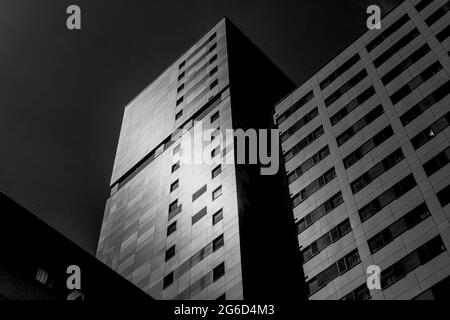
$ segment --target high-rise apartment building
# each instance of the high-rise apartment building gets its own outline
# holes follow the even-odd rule
[[[228,19],[223,19],[135,98],[125,109],[111,182],[111,194],[106,205],[97,252],[97,257],[153,297],[159,299],[194,299],[295,298],[291,292],[298,292],[301,300],[303,278],[300,257],[283,164],[276,175],[260,175],[260,169],[267,163],[247,164],[220,162],[212,164],[189,164],[178,159],[202,138],[195,135],[189,145],[181,143],[185,135],[192,134],[199,122],[204,132],[207,128],[214,132],[200,151],[211,159],[236,157],[235,139],[222,141],[221,134],[227,129],[272,128],[275,103],[295,87],[291,81],[242,34]],[[270,150],[279,155],[279,147]]]
[[[408,0],[397,6],[382,19],[382,29],[368,31],[277,105],[275,118],[280,129],[280,136],[299,242],[308,299],[420,299],[449,297],[450,287],[450,107],[450,41],[449,37],[450,3],[444,0]],[[371,264],[381,268],[381,290],[369,290],[366,285],[367,269]]]

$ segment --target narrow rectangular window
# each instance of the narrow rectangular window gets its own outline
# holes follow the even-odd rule
[[[214,282],[221,278],[225,273],[225,265],[223,261],[222,263],[217,266],[213,269],[213,282]]]
[[[212,218],[213,224],[214,225],[216,224],[223,219],[223,209],[221,209],[215,213]]]
[[[216,200],[221,194],[222,196],[222,186],[219,186],[219,187],[215,189],[212,193],[212,200]]]
[[[212,179],[213,179],[221,173],[221,165],[219,165],[215,167],[212,171]]]
[[[167,248],[165,255],[165,260],[166,262],[171,259],[171,258],[175,256],[175,245],[171,246],[168,250]]]
[[[170,192],[172,192],[178,188],[179,184],[179,180],[177,179],[176,181],[171,184],[170,188]]]

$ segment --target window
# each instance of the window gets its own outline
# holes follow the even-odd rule
[[[212,150],[211,153],[211,158],[213,158],[218,154],[220,153],[220,146],[218,146]]]
[[[382,130],[360,146],[343,159],[344,165],[346,169],[350,168],[354,164],[364,157],[368,153],[380,145],[394,134],[391,126],[388,126]]]
[[[288,182],[289,184],[293,182],[300,177],[306,172],[325,158],[330,154],[329,146],[325,146],[316,153],[311,157],[306,160],[301,164],[291,173],[289,173],[288,178]]]
[[[333,196],[320,205],[309,213],[303,218],[299,220],[296,224],[297,228],[297,234],[299,234],[305,230],[317,221],[322,217],[331,212],[341,204],[343,203],[342,193],[339,192]]]
[[[424,112],[432,106],[437,103],[445,97],[450,93],[450,80],[445,83],[412,107],[402,115],[399,117],[404,127],[405,126],[410,123],[418,117]]]
[[[211,90],[218,85],[218,79],[215,79],[210,85],[210,90]]]
[[[366,48],[368,52],[372,51],[375,48],[391,35],[399,29],[407,22],[410,20],[408,15],[406,14],[405,14],[401,17],[390,26],[386,28],[383,32],[367,44]]]
[[[288,138],[294,135],[297,131],[316,117],[319,115],[318,111],[317,107],[316,107],[286,130],[282,135],[281,133],[281,142],[285,142]]]
[[[343,300],[369,300],[371,299],[371,295],[366,283],[364,283],[358,287],[354,290],[342,298],[340,299]]]
[[[217,55],[215,55],[211,57],[209,61],[210,65],[211,64],[215,61],[217,60]]]
[[[317,127],[312,133],[308,134],[305,138],[301,140],[285,153],[284,156],[286,162],[300,152],[306,147],[316,140],[318,138],[323,135],[324,131],[322,126]]]
[[[180,212],[181,212],[182,207],[181,203],[179,206],[178,204],[178,200],[174,200],[169,206],[169,215],[168,219],[169,221],[174,217]]]
[[[220,278],[225,274],[225,265],[223,261],[222,263],[217,266],[213,269],[213,282],[217,281]]]
[[[173,201],[169,206],[169,212],[176,210],[178,206],[178,201],[177,199]]]
[[[436,121],[431,125],[411,139],[411,142],[415,150],[419,149],[420,147],[424,145],[429,141],[431,140],[442,131],[448,127],[450,123],[450,112],[449,112],[443,116]]]
[[[176,112],[175,120],[178,120],[183,114],[183,110],[180,110],[177,114]]]
[[[417,185],[417,184],[412,174],[411,174],[401,180],[397,183],[364,206],[360,209],[358,211],[360,217],[362,222],[366,221],[392,202],[398,199],[410,190]]]
[[[179,69],[181,69],[185,66],[186,62],[187,61],[182,61],[179,65]]]
[[[421,11],[429,5],[434,0],[424,0],[420,1],[417,5],[416,3],[415,8],[419,13]]]
[[[180,144],[178,145],[175,147],[174,147],[173,151],[173,155],[177,154],[180,150],[181,149],[181,145]]]
[[[184,88],[184,83],[182,83],[177,89],[177,93],[181,92]]]
[[[350,184],[353,194],[357,193],[368,185],[378,177],[389,170],[402,160],[404,159],[403,151],[399,148],[396,150],[356,179]]]
[[[217,224],[217,223],[223,219],[223,210],[222,208],[219,210],[213,215],[212,220],[213,225]]]
[[[372,255],[390,243],[396,238],[405,232],[411,229],[430,216],[430,212],[426,204],[427,203],[422,203],[407,213],[402,217],[378,233],[373,236],[368,240],[368,244]]]
[[[440,42],[444,42],[450,35],[450,25],[447,25],[444,29],[437,34],[436,37]]]
[[[445,207],[450,201],[450,185],[447,186],[441,190],[436,194],[439,201],[442,207]]]
[[[277,122],[279,126],[282,122],[283,122],[291,115],[301,108],[304,105],[312,99],[314,98],[314,95],[312,90],[311,89],[306,95],[301,98],[283,113],[277,117]]]
[[[381,278],[380,276],[382,290],[384,290],[390,286],[403,278],[418,267],[430,261],[446,250],[444,245],[440,236],[438,235],[406,256],[395,263],[381,272]]]
[[[219,186],[219,187],[215,189],[212,193],[212,200],[216,200],[221,194],[222,196],[222,186]]]
[[[425,82],[441,70],[442,66],[438,60],[431,65],[414,78],[390,96],[391,101],[394,105],[396,104],[408,95],[423,83]]]
[[[330,119],[331,122],[333,126],[337,124],[339,122],[359,106],[365,102],[375,94],[375,90],[373,86],[370,86],[369,88],[365,90],[341,109],[333,115]]]
[[[335,92],[325,99],[325,103],[326,107],[328,107],[336,101],[343,95],[356,85],[367,76],[367,70],[363,69],[349,80],[337,90]]]
[[[448,276],[433,286],[429,289],[423,292],[412,300],[430,300],[449,301],[450,297],[450,276]]]
[[[179,73],[178,80],[178,81],[182,80],[184,78],[185,74],[184,70],[180,75]]]
[[[207,208],[206,206],[204,207],[197,213],[193,216],[192,217],[192,225],[193,225],[201,219],[207,214]]]
[[[46,286],[50,288],[54,287],[53,286],[53,280],[49,275],[49,273],[45,270],[41,268],[38,268],[36,272],[36,274],[35,279]]]
[[[214,140],[220,133],[220,129],[218,126],[211,134],[211,141],[215,141]]]
[[[173,271],[171,272],[164,277],[163,282],[163,289],[165,289],[169,286],[174,282],[174,273]]]
[[[180,161],[177,161],[176,163],[172,165],[171,171],[172,173],[179,169],[180,167]]]
[[[350,139],[360,131],[375,120],[384,113],[384,111],[381,105],[378,105],[378,106],[368,113],[361,119],[359,120],[337,137],[337,142],[338,146],[342,146],[344,143]]]
[[[215,42],[209,49],[209,52],[212,52],[215,48],[216,50],[217,45]]]
[[[429,52],[431,51],[430,46],[429,48],[428,44],[425,44],[422,46],[404,60],[384,75],[381,79],[383,84],[386,85],[399,76],[402,72],[406,70],[411,66],[418,61]]]
[[[420,34],[416,27],[404,36],[388,49],[379,56],[373,61],[375,67],[377,68],[380,66],[389,59],[396,53],[408,44],[413,40]]]
[[[354,55],[349,59],[345,62],[337,69],[326,78],[322,81],[320,82],[320,86],[321,90],[323,90],[341,75],[348,70],[361,59],[358,53],[357,53]]]
[[[194,201],[207,191],[207,186],[206,184],[203,186],[193,194],[192,199],[192,201]]]
[[[178,188],[179,184],[179,180],[177,179],[176,181],[171,184],[170,188],[170,192],[172,192]]]
[[[171,246],[168,250],[166,250],[165,256],[165,260],[166,262],[171,259],[171,258],[175,256],[175,245]]]
[[[224,239],[223,234],[217,237],[217,238],[213,240],[213,252],[214,252],[224,245]]]
[[[325,173],[308,185],[308,186],[292,197],[292,202],[294,208],[304,201],[313,194],[331,181],[335,178],[336,178],[336,175],[334,167],[330,169]]]
[[[215,299],[218,301],[222,301],[226,300],[226,293],[224,293]]]
[[[176,221],[174,222],[168,226],[167,231],[167,236],[168,236],[175,232],[177,228],[177,223]]]
[[[450,11],[450,2],[448,2],[438,9],[432,14],[427,18],[426,17],[425,21],[428,26],[431,26],[440,19],[449,11]]]
[[[435,156],[424,164],[423,166],[427,176],[430,176],[438,171],[449,163],[450,163],[450,147],[448,147],[442,151]]]
[[[215,74],[218,70],[218,67],[216,66],[210,71],[209,75],[211,76]]]
[[[219,111],[216,112],[211,116],[210,121],[212,123],[217,120],[219,119]]]
[[[176,103],[177,106],[181,104],[183,102],[184,98],[183,96],[179,98]]]
[[[213,179],[221,173],[221,165],[219,165],[215,167],[212,171],[212,179]]]
[[[317,240],[312,243],[301,251],[303,259],[303,263],[305,263],[311,259],[318,254],[327,247],[333,243],[334,243],[351,231],[351,226],[348,218],[341,223],[322,236]]]

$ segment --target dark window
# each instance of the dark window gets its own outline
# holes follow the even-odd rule
[[[179,180],[177,179],[176,181],[171,184],[170,188],[170,192],[171,192],[177,189],[179,185]]]
[[[216,155],[220,153],[220,146],[218,146],[212,150],[211,151],[211,156],[212,158],[216,156]]]
[[[176,170],[180,168],[180,161],[177,161],[176,163],[172,165],[171,171],[172,173],[176,171]]]
[[[179,66],[179,69],[181,69],[185,66],[186,62],[187,61],[182,61]]]
[[[326,172],[303,189],[298,193],[292,197],[292,203],[293,207],[297,206],[304,201],[313,194],[331,181],[335,178],[336,178],[336,175],[334,167],[333,167]]]
[[[348,70],[361,59],[358,53],[355,54],[355,55],[350,58],[326,78],[324,80],[320,82],[320,86],[321,90],[323,90],[329,85],[335,81],[338,77]]]
[[[411,139],[411,142],[415,150],[419,149],[422,146],[432,139],[442,131],[448,127],[450,123],[450,112],[449,112],[443,116],[436,121],[434,123],[418,134]]]
[[[219,165],[215,167],[212,171],[212,179],[213,179],[221,173],[221,165]]]
[[[226,300],[226,293],[224,293],[215,299],[218,301],[221,301]]]
[[[218,71],[218,67],[216,66],[211,70],[209,75],[212,76],[213,75]]]
[[[181,92],[184,88],[184,83],[180,85],[177,89],[177,93]]]
[[[175,119],[176,120],[178,120],[183,114],[183,110],[181,110],[176,114]]]
[[[213,240],[213,252],[214,252],[224,245],[224,239],[223,234],[217,237],[217,238]]]
[[[180,75],[179,73],[178,80],[178,81],[182,80],[184,78],[185,74],[184,70]]]
[[[436,194],[439,201],[442,207],[445,207],[450,201],[450,185],[447,185],[446,187],[441,190]]]
[[[289,173],[288,178],[288,182],[289,184],[293,182],[300,177],[306,172],[325,158],[330,154],[329,146],[325,146],[316,153],[311,157],[306,160],[301,164],[291,173]]]
[[[401,180],[397,183],[364,206],[360,209],[358,211],[360,217],[362,222],[366,221],[392,202],[398,199],[406,193],[417,185],[417,184],[412,174],[411,174]]]
[[[312,133],[308,134],[305,138],[301,140],[296,144],[289,150],[284,154],[284,158],[286,162],[296,155],[297,154],[302,150],[313,142],[318,138],[323,135],[324,131],[322,126],[317,127]]]
[[[217,266],[213,269],[213,282],[214,282],[220,278],[225,274],[225,265],[223,261],[222,263]]]
[[[371,51],[380,44],[391,35],[399,29],[407,22],[409,21],[409,15],[405,14],[401,17],[391,25],[388,27],[379,35],[370,42],[367,44],[366,48],[369,53]]]
[[[375,90],[373,86],[370,86],[369,88],[365,90],[341,109],[333,115],[330,119],[333,126],[337,124],[339,122],[359,106],[365,102],[371,97],[375,94]]]
[[[210,90],[217,86],[218,84],[218,79],[215,79],[210,85]]]
[[[167,275],[164,277],[163,282],[163,289],[165,289],[169,286],[174,282],[174,275],[173,271],[171,272]]]
[[[363,69],[349,80],[337,90],[335,92],[325,99],[325,103],[326,107],[328,107],[336,101],[343,95],[352,88],[356,85],[367,76],[367,70]]]
[[[204,207],[197,213],[193,216],[192,217],[192,225],[193,225],[201,219],[207,214],[207,208],[206,206]]]
[[[181,149],[181,145],[180,144],[178,145],[175,147],[174,147],[173,151],[173,155],[177,154],[180,150]]]
[[[219,119],[219,111],[216,112],[211,116],[210,121],[212,123],[217,120]]]
[[[212,218],[212,222],[214,226],[216,224],[223,219],[223,209],[221,209],[215,213]]]
[[[429,48],[428,44],[424,44],[418,49],[404,60],[397,65],[384,75],[381,79],[383,84],[386,85],[399,76],[402,72],[406,70],[411,66],[418,61],[429,52],[431,51],[430,46]]]
[[[442,151],[435,156],[424,164],[423,166],[427,176],[430,176],[435,173],[439,170],[444,167],[449,163],[450,163],[450,147],[448,147]]]
[[[394,105],[400,101],[408,95],[423,83],[425,82],[441,70],[443,66],[437,61],[431,65],[414,78],[390,96],[391,100]]]
[[[380,145],[394,134],[391,126],[388,126],[382,130],[360,146],[343,159],[344,165],[346,169],[350,168],[354,164],[364,157],[368,153],[372,150]]]
[[[168,250],[167,248],[165,255],[165,260],[166,262],[171,259],[171,258],[175,256],[175,245],[171,246]]]
[[[419,295],[412,300],[430,300],[449,301],[450,299],[450,276],[447,276],[446,278],[439,282],[429,289],[423,292]]]
[[[423,0],[421,1],[417,4],[415,6],[416,10],[419,12],[423,10],[425,8],[434,1],[432,0]]]
[[[353,194],[355,194],[364,188],[368,185],[378,177],[389,170],[402,160],[405,158],[402,151],[400,148],[395,151],[386,157],[367,171],[359,177],[350,183]]]
[[[361,119],[359,120],[337,137],[337,141],[339,147],[340,146],[350,139],[365,127],[371,123],[384,113],[384,111],[381,105],[378,105],[378,106],[368,113]]]
[[[207,191],[207,186],[206,184],[203,186],[193,194],[192,199],[192,201],[194,201]]]
[[[371,299],[371,295],[366,283],[364,283],[358,287],[354,290],[342,298],[340,299],[343,300],[369,300]]]
[[[169,221],[173,218],[180,212],[181,212],[182,207],[181,203],[179,206],[177,200],[174,200],[169,206],[169,212],[168,219]]]
[[[169,212],[176,210],[178,206],[178,200],[174,200],[169,206]]]
[[[450,80],[449,80],[419,102],[399,117],[404,127],[405,126],[414,120],[421,115],[421,114],[432,106],[440,101],[450,93]]]
[[[215,48],[216,50],[217,45],[215,42],[209,49],[209,52],[212,52]]]
[[[183,96],[179,98],[176,103],[177,106],[183,102],[184,98]]]
[[[436,37],[440,42],[444,42],[450,35],[450,25],[448,25],[436,35]]]
[[[305,125],[319,115],[318,110],[319,109],[315,108],[295,123],[290,127],[282,134],[281,135],[281,142],[284,142],[296,132]]]
[[[313,92],[311,89],[306,95],[301,98],[285,111],[285,112],[278,116],[277,121],[278,125],[285,121],[287,118],[298,110],[304,105],[311,100],[314,96]]]
[[[211,57],[209,63],[211,64],[215,61],[217,60],[217,55],[215,55]]]
[[[398,52],[404,47],[417,37],[420,34],[416,27],[404,36],[388,49],[380,55],[373,61],[374,65],[374,66],[378,68],[380,66],[389,59],[396,53]]]
[[[445,15],[450,9],[450,2],[447,1],[443,6],[438,9],[432,14],[427,18],[426,17],[425,21],[428,26],[431,26]]]
[[[167,236],[168,236],[175,232],[177,228],[177,223],[176,221],[174,222],[168,226],[167,231]]]
[[[222,193],[222,186],[219,186],[219,187],[215,189],[212,193],[212,200],[214,200],[218,198]]]
[[[371,237],[368,241],[369,247],[372,255],[390,243],[396,238],[405,232],[411,229],[430,216],[429,210],[426,204],[422,203],[407,213],[402,217],[378,233]]]

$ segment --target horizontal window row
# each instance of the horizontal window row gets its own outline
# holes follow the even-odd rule
[[[306,94],[306,95],[301,98],[290,107],[277,118],[277,122],[279,126],[282,122],[283,122],[291,115],[301,108],[301,107],[314,98],[314,95],[312,90]]]
[[[379,212],[385,207],[394,201],[398,199],[417,185],[417,184],[412,174],[410,174],[395,184],[390,188],[378,196],[360,209],[358,211],[361,221],[364,222]]]
[[[362,104],[375,94],[375,90],[373,86],[371,86],[365,90],[356,97],[332,116],[330,119],[333,126],[337,124],[339,122],[359,106]]]
[[[423,10],[425,8],[434,1],[432,0],[423,0],[419,2],[415,5],[415,9],[419,12]]]
[[[440,71],[443,68],[440,62],[436,61],[402,87],[390,96],[391,101],[394,105],[396,104],[408,95],[418,87]]]
[[[205,206],[198,212],[192,216],[192,222],[191,224],[193,225],[200,220],[205,216],[206,216],[207,212],[207,207]]]
[[[399,76],[402,72],[406,70],[411,66],[418,61],[423,57],[429,52],[431,51],[431,49],[428,44],[425,44],[422,46],[397,65],[384,75],[381,79],[383,84],[386,85]]]
[[[436,193],[438,199],[442,207],[446,207],[445,206],[450,203],[450,185],[448,185]]]
[[[303,259],[303,263],[305,263],[321,252],[323,250],[343,237],[351,231],[351,226],[350,221],[348,218],[342,222],[338,225],[333,228],[328,232],[322,236],[317,240],[313,242],[302,250],[301,253]]]
[[[348,70],[359,61],[360,61],[360,57],[358,53],[354,55],[346,61],[339,67],[322,81],[320,82],[320,86],[321,90],[323,90],[332,83],[340,76],[345,72]]]
[[[394,134],[391,126],[387,126],[364,143],[359,147],[352,152],[343,159],[343,162],[346,169],[350,168],[353,165],[360,160],[368,153],[380,145]]]
[[[317,128],[311,133],[301,140],[296,144],[288,151],[284,154],[285,163],[286,162],[290,160],[290,159],[300,152],[306,147],[316,140],[318,138],[324,134],[324,131],[322,126],[320,126]]]
[[[436,89],[430,94],[424,98],[410,109],[400,116],[400,120],[403,126],[405,126],[421,115],[425,111],[438,102],[447,96],[450,92],[450,79],[447,82]]]
[[[343,197],[340,191],[334,195],[309,213],[305,217],[301,219],[296,223],[297,233],[298,235],[312,225],[321,218],[331,212],[343,203]]]
[[[296,132],[305,125],[319,115],[317,107],[315,107],[308,113],[296,122],[284,132],[281,136],[281,140],[282,144],[284,142]]]
[[[192,195],[192,201],[195,201],[197,199],[207,191],[207,186],[206,184],[203,186]]]
[[[341,300],[349,300],[354,301],[365,300],[369,300],[371,299],[371,295],[366,282],[364,282],[364,283],[352,291],[348,294],[341,298]]]
[[[350,127],[347,129],[336,138],[338,146],[341,146],[355,135],[365,127],[371,123],[384,113],[383,106],[379,105],[376,107],[368,113],[362,118],[356,122]]]
[[[337,90],[328,97],[325,99],[325,103],[326,107],[328,107],[336,101],[347,92],[365,78],[367,77],[367,70],[363,69],[349,80]]]
[[[179,65],[179,69],[183,68],[185,66],[186,62],[193,58],[193,57],[198,53],[213,40],[216,38],[216,33],[213,33],[209,38],[198,47]]]
[[[427,18],[425,19],[425,23],[429,26],[431,26],[445,15],[446,15],[447,12],[450,11],[450,2],[447,1],[443,6],[438,9]]]
[[[379,35],[367,44],[366,47],[367,51],[370,52],[380,44],[386,39],[398,30],[411,19],[409,17],[407,14],[405,14],[397,20],[388,27]]]
[[[381,272],[380,280],[381,284],[381,289],[383,290],[387,288],[397,282],[403,278],[408,274],[420,266],[430,261],[439,255],[446,250],[444,245],[440,236],[438,235],[432,239],[386,269]]]
[[[450,299],[450,276],[447,276],[447,277],[437,283],[430,288],[414,298],[413,300],[428,300],[449,301]]]
[[[425,163],[423,166],[427,176],[430,176],[438,171],[445,166],[450,163],[450,147],[447,147],[447,148],[440,152],[435,156]]]
[[[336,173],[334,167],[333,167],[326,172],[307,186],[294,196],[293,195],[292,201],[293,207],[297,206],[308,198],[313,194],[331,181],[335,178],[336,178]]]
[[[447,25],[445,28],[436,34],[436,39],[437,37],[438,41],[443,42],[448,38],[449,38],[450,34],[450,25]]]
[[[182,208],[182,205],[180,204],[178,204],[178,200],[176,199],[169,205],[169,210],[168,219],[169,221],[172,219],[181,212]]]
[[[356,179],[350,184],[353,194],[355,194],[367,186],[372,182],[378,177],[392,168],[398,163],[404,159],[404,155],[401,149],[399,148],[393,152],[371,168]]]
[[[399,219],[378,233],[373,236],[368,240],[368,244],[372,255],[390,243],[396,238],[405,232],[411,229],[417,225],[430,216],[430,212],[426,204],[427,203],[422,203],[404,215]]]
[[[300,177],[306,172],[325,158],[330,154],[330,151],[328,145],[321,149],[316,153],[301,164],[292,172],[288,175],[288,182],[289,184],[293,182]]]
[[[418,36],[420,35],[420,32],[416,29],[418,28],[415,28],[409,32],[394,44],[388,49],[376,58],[373,62],[375,67],[377,68],[380,66],[389,59],[395,54],[399,52],[399,51],[413,40]]]
[[[418,149],[432,139],[442,131],[448,127],[450,123],[450,112],[449,112],[443,116],[436,121],[411,139],[411,143],[416,151]]]
[[[310,296],[334,280],[338,277],[346,272],[355,266],[360,263],[360,259],[357,248],[355,249],[336,262],[326,269],[307,282],[307,295]]]

